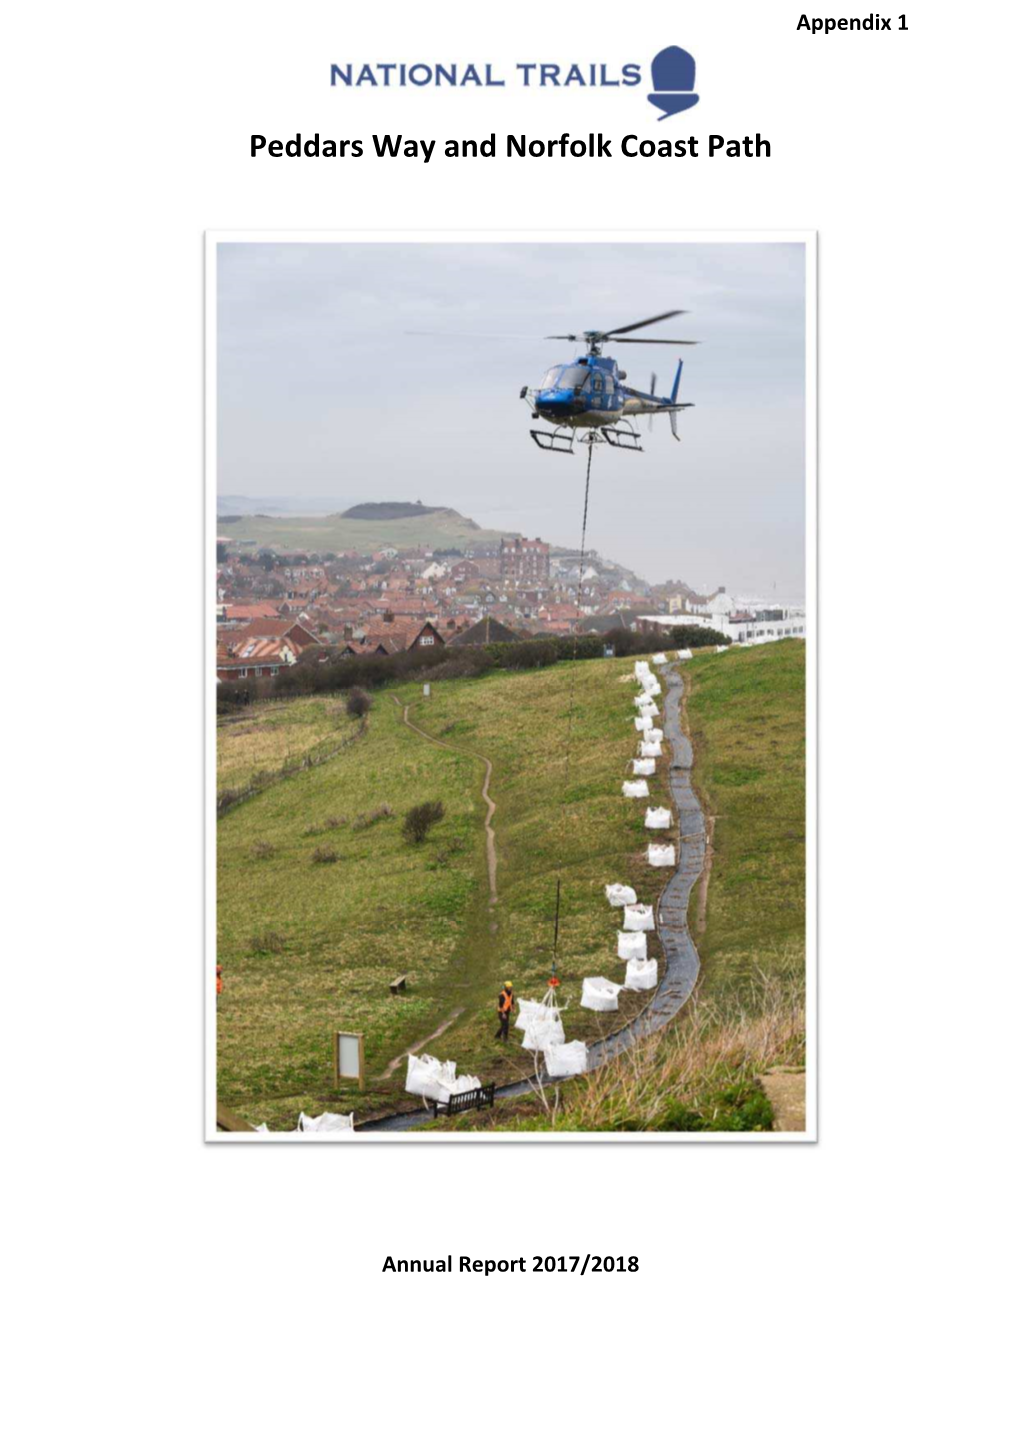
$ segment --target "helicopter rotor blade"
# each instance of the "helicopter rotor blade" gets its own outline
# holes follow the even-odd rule
[[[419,330],[407,330],[402,333],[411,336],[447,338],[448,337],[478,339],[518,339],[533,342],[536,337],[522,333],[470,332]]]
[[[684,340],[661,338],[608,337],[609,343],[614,347],[618,344],[654,344],[677,345],[692,345],[701,343],[695,340]]]
[[[650,394],[654,397],[656,394],[656,388],[657,378],[656,373],[652,370],[650,381]],[[654,412],[650,412],[648,416],[648,431],[650,435],[653,430],[654,416]]]
[[[638,322],[608,330],[602,333],[606,337],[614,337],[634,331],[687,312],[682,310],[672,310]]]

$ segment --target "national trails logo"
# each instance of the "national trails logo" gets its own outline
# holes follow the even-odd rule
[[[605,62],[563,63],[531,61],[518,63],[505,75],[494,63],[389,62],[330,64],[330,87],[348,89],[427,88],[475,89],[506,88],[509,80],[524,89],[581,89],[636,88],[643,83],[642,65],[631,62],[619,65]],[[700,97],[694,92],[695,62],[690,53],[675,44],[658,51],[649,68],[652,91],[646,98],[662,112],[660,120],[693,107]]]

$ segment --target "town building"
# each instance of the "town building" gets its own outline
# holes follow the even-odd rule
[[[499,564],[499,574],[502,581],[519,584],[548,582],[550,574],[550,545],[537,538],[533,540],[518,537],[511,539],[503,538],[500,543]]]

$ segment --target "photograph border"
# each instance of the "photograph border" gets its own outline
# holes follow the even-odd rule
[[[817,344],[818,236],[816,230],[609,229],[605,230],[479,229],[411,229],[263,230],[207,230],[204,237],[204,344],[203,731],[204,943],[202,965],[204,1048],[204,1141],[209,1142],[323,1142],[351,1144],[461,1143],[580,1144],[624,1143],[695,1144],[711,1143],[804,1144],[818,1141],[818,794],[818,507]],[[217,1131],[216,1062],[216,693],[214,664],[216,652],[217,380],[217,247],[222,243],[383,244],[389,243],[526,244],[700,243],[712,244],[803,243],[805,263],[805,605],[808,620],[806,639],[806,1067],[806,1124],[803,1133],[741,1132],[597,1132],[575,1133],[452,1132],[358,1133],[355,1138],[333,1134],[228,1132]]]

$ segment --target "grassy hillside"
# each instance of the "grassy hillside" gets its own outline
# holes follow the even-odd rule
[[[499,1126],[503,1130],[761,1130],[770,1127],[771,1109],[752,1079],[770,1066],[800,1066],[804,1063],[805,869],[805,646],[792,639],[758,648],[699,654],[684,667],[687,690],[686,718],[695,749],[694,780],[708,817],[714,818],[713,853],[707,888],[692,892],[689,918],[702,962],[696,994],[676,1022],[620,1060],[564,1089],[561,1106],[553,1118],[532,1100],[502,1106],[496,1119],[476,1114],[439,1127]]]
[[[403,550],[419,547],[468,549],[497,545],[503,535],[511,536],[519,533],[483,529],[453,510],[439,509],[428,514],[393,520],[371,520],[349,519],[342,515],[318,516],[267,516],[249,515],[227,521],[217,520],[217,534],[256,542],[257,546],[292,550],[305,549],[318,552],[354,550],[362,554],[370,554],[385,547]]]
[[[759,647],[697,657],[685,669],[690,681],[687,714],[695,755],[694,780],[713,828],[712,866],[703,908],[696,890],[691,915],[702,963],[702,993],[713,1000],[747,998],[765,976],[790,978],[794,985],[803,977],[805,950],[805,735],[805,643],[793,639]]]
[[[355,731],[357,723],[347,716],[340,698],[317,697],[283,703],[271,702],[255,706],[238,716],[219,720],[217,736],[217,792],[241,788],[265,773],[329,750]]]
[[[559,963],[568,1035],[590,1039],[616,1026],[643,1003],[633,994],[621,996],[621,1012],[606,1017],[579,1009],[580,978],[602,973],[622,982],[624,967],[615,957],[615,918],[601,894],[607,880],[630,881],[648,901],[662,880],[644,861],[643,803],[623,798],[620,790],[635,743],[631,686],[619,684],[630,663],[599,661],[434,683],[429,701],[410,685],[377,693],[366,732],[329,763],[276,782],[220,819],[218,844],[219,955],[227,983],[218,1008],[219,1098],[252,1121],[292,1127],[299,1110],[356,1110],[361,1118],[403,1103],[404,1062],[383,1078],[397,1054],[444,1026],[442,1037],[424,1047],[489,1081],[526,1075],[529,1060],[519,1046],[502,1047],[493,1040],[495,994],[504,978],[514,979],[519,996],[541,996],[550,967],[556,878],[562,881]],[[279,747],[292,747],[303,731],[316,746],[334,721],[336,699],[299,700],[261,719],[273,722]],[[332,1089],[330,1040],[335,1029],[364,1031],[369,1086],[365,1093]],[[483,762],[467,751],[492,759],[498,862],[498,903],[490,909],[484,847]],[[400,816],[409,805],[432,797],[443,800],[447,816],[422,847],[410,845],[400,834]],[[221,729],[223,774],[237,775],[241,738]],[[401,722],[405,702],[417,724],[460,753],[431,744]],[[575,710],[571,772],[565,770],[565,745],[572,687]],[[391,998],[387,982],[404,971],[410,976],[407,995]],[[662,776],[654,778],[653,804],[666,799]],[[321,847],[336,853],[337,861],[315,861]],[[263,758],[270,739],[255,732]]]

